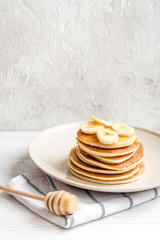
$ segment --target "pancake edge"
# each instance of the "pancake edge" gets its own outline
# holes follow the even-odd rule
[[[96,176],[92,177],[91,178],[101,180],[106,180],[104,181],[108,180],[107,181],[117,180],[115,179],[119,180],[123,180],[131,177],[139,170],[139,166],[136,166],[135,169],[129,171],[132,171],[129,175],[125,176],[118,177],[114,177],[114,179],[112,176],[113,179],[110,178],[108,179],[101,177]],[[69,168],[73,170],[75,171],[73,172],[77,172],[71,165],[71,161],[74,166],[74,164],[69,158]],[[87,176],[88,173],[83,173],[83,174],[81,173],[77,173],[84,176]],[[82,170],[86,172],[88,171],[84,170]],[[90,176],[88,177],[90,178]]]
[[[144,171],[136,177],[134,177],[134,175],[130,178],[122,180],[110,181],[102,181],[94,179],[87,177],[82,176],[81,174],[77,174],[77,173],[73,171],[75,170],[70,169],[71,173],[78,178],[79,178],[85,181],[99,184],[108,185],[118,185],[132,183],[139,180],[140,179],[144,176],[145,172],[145,168],[144,167]]]
[[[85,152],[89,154],[89,155],[93,154],[97,156],[104,157],[114,157],[123,156],[127,154],[131,153],[137,150],[139,146],[139,144],[137,144],[137,147],[127,152],[124,153],[126,154],[122,153],[107,153],[109,154],[105,153],[101,153],[91,150],[90,150],[86,147],[82,145],[83,144],[85,143],[82,143],[81,145],[80,139],[79,141],[77,138],[77,143],[80,148],[81,149]],[[86,143],[85,145],[87,145]]]
[[[111,170],[115,170],[119,171],[118,170],[120,171],[120,169],[115,167],[110,166],[108,167],[104,166],[103,168],[102,165],[104,164],[106,164],[101,162],[96,165],[93,159],[88,161],[87,161],[84,156],[82,156],[80,152],[76,152],[78,157],[79,157],[80,160],[87,164],[92,166],[101,168]],[[126,171],[123,172],[126,172],[133,169],[135,167],[139,164],[141,164],[139,163],[143,160],[143,156],[140,160],[133,164],[129,167],[124,168],[122,169]],[[89,163],[89,161],[92,162],[94,162],[94,163],[90,164],[92,163]],[[101,166],[98,166],[98,164],[101,164]],[[128,158],[127,162],[129,160]],[[93,164],[94,164],[95,164],[94,166]]]
[[[136,141],[137,137],[138,136],[134,135],[131,137],[129,138],[131,138],[131,142],[124,144],[119,144],[119,145],[116,143],[110,145],[104,144],[102,144],[102,143],[98,141],[98,143],[90,143],[89,141],[89,143],[84,140],[80,139],[78,135],[78,132],[80,131],[77,132],[77,137],[79,140],[80,141],[88,145],[101,148],[108,149],[113,149],[126,147],[131,145]],[[83,135],[84,133],[80,130],[82,133]],[[85,135],[87,135],[86,133]]]
[[[75,161],[74,160],[72,157],[69,157],[68,159],[73,162],[76,166],[82,169],[88,171],[95,173],[111,174],[119,174],[127,172],[127,171],[116,170],[104,169],[94,166],[88,164],[88,170],[87,170],[87,166],[86,168],[79,164]],[[91,169],[92,167],[96,169]]]

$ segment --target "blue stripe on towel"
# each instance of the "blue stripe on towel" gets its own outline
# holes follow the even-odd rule
[[[35,190],[42,195],[44,195],[45,197],[45,195],[42,191],[37,188],[39,187],[37,187],[32,183],[31,182],[24,174],[21,174],[21,176],[25,179],[28,184],[29,185]]]
[[[48,181],[53,191],[57,191],[57,188],[54,183],[51,177],[45,173],[43,172],[44,175]]]
[[[153,188],[154,192],[155,192],[155,196],[154,199],[158,197],[158,192],[157,188]]]
[[[128,198],[130,203],[130,207],[128,208],[132,208],[133,206],[133,200],[129,195],[125,193],[121,193],[124,197]]]
[[[98,203],[101,208],[102,211],[101,218],[104,217],[105,213],[105,209],[104,204],[96,199],[90,192],[91,191],[85,190],[86,194],[95,202]]]

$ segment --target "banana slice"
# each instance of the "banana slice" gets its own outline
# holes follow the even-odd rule
[[[81,127],[81,131],[84,133],[89,134],[96,134],[98,130],[104,128],[104,127],[103,125],[93,121],[89,121],[82,123]]]
[[[131,127],[127,125],[121,124],[112,124],[111,129],[116,132],[119,136],[131,136],[135,134],[135,132],[134,128]]]
[[[118,134],[115,132],[109,129],[101,129],[97,131],[97,137],[100,142],[104,144],[110,144],[117,143],[119,138]]]
[[[104,125],[108,127],[109,127],[113,124],[111,122],[103,120],[94,116],[91,116],[91,119],[96,122]]]

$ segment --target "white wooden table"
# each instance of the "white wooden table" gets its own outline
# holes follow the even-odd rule
[[[110,240],[115,239],[152,239],[160,237],[160,198],[149,202],[126,211],[83,225],[67,230],[58,227],[43,219],[29,210],[15,199],[4,192],[0,192],[0,239],[21,239],[25,240],[34,239],[52,240],[57,239],[99,239],[106,239]],[[28,154],[28,145],[31,139],[37,133],[33,132],[0,132],[0,184],[4,185],[13,177],[19,174],[30,171],[36,168],[32,162]]]

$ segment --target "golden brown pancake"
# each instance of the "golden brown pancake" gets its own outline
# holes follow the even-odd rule
[[[135,151],[133,152],[122,156],[116,157],[105,157],[97,156],[93,154],[94,155],[90,154],[90,155],[95,158],[101,162],[112,164],[118,164],[123,162],[127,160],[132,157],[135,152]]]
[[[86,152],[86,153],[90,155],[94,155],[104,157],[113,157],[122,156],[136,151],[136,148],[137,150],[140,144],[139,142],[135,142],[131,145],[126,147],[113,149],[107,149],[101,148],[90,146],[82,142],[77,139],[77,142],[80,148],[81,149]]]
[[[128,170],[124,169],[126,170],[120,169],[122,170],[111,170],[105,169],[98,167],[94,167],[96,166],[89,165],[83,161],[81,161],[81,160],[78,156],[76,152],[76,147],[72,148],[72,149],[69,155],[69,159],[78,167],[83,169],[87,171],[107,174],[115,174],[122,173],[128,171]],[[133,168],[135,167],[134,165]]]
[[[72,169],[70,167],[70,170],[73,174],[74,175],[77,177],[86,181],[102,184],[110,185],[130,183],[138,180],[143,176],[146,168],[143,162],[142,161],[139,165],[139,170],[129,178],[121,180],[113,180],[107,181],[109,180],[103,180],[95,179],[91,177],[88,177],[76,172]]]
[[[129,170],[133,168],[141,162],[144,155],[144,153],[143,155],[144,149],[142,144],[141,142],[139,147],[133,156],[129,159],[121,163],[117,164],[113,164],[103,163],[99,161],[93,157],[89,155],[88,155],[78,147],[76,149],[76,147],[72,149],[69,156],[72,158],[78,159],[77,158],[77,154],[81,161],[83,161],[88,164],[93,166],[105,169],[116,170]]]
[[[109,181],[114,180],[118,180],[125,179],[130,177],[134,174],[139,170],[139,166],[137,166],[133,169],[129,171],[124,173],[114,174],[108,174],[98,173],[90,172],[80,168],[73,163],[69,157],[69,165],[70,169],[71,169],[75,172],[84,176],[87,177],[100,180],[106,180],[104,181],[109,180]]]
[[[77,138],[82,142],[88,145],[101,148],[108,149],[112,149],[125,147],[133,144],[137,138],[136,135],[135,135],[128,137],[123,137],[119,136],[119,139],[117,143],[114,143],[110,145],[104,144],[100,142],[97,138],[96,134],[94,134],[92,135],[83,133],[80,129],[77,133]]]

